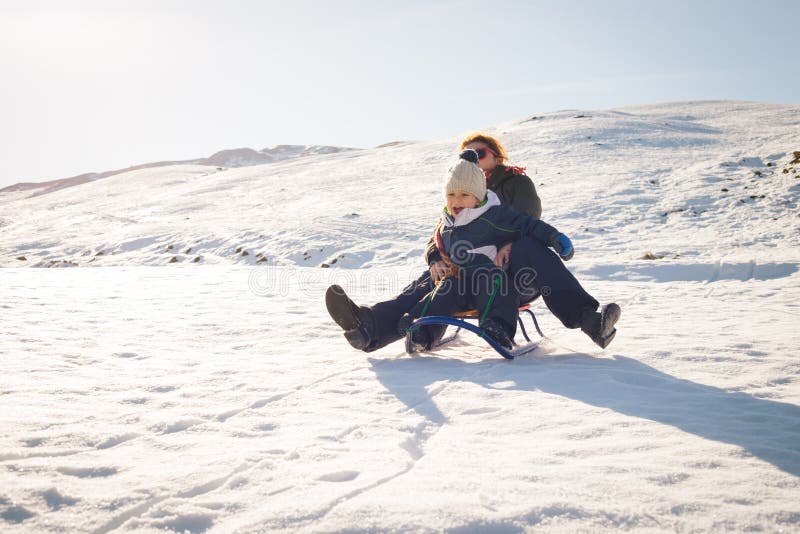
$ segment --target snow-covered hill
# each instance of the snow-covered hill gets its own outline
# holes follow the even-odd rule
[[[457,138],[310,155],[241,168],[209,162],[142,168],[33,196],[31,189],[0,192],[0,512],[0,530],[11,532],[403,532],[796,531],[800,528],[800,239],[800,107],[724,101],[671,103],[611,110],[544,113],[491,128],[507,145],[513,164],[526,165],[544,203],[543,217],[573,238],[577,255],[568,265],[598,300],[619,302],[623,310],[618,337],[602,352],[578,331],[565,330],[539,301],[534,308],[548,337],[530,354],[508,363],[468,336],[435,354],[408,358],[398,342],[369,355],[351,349],[326,313],[321,298],[328,284],[339,283],[365,304],[393,296],[425,267],[420,256],[441,207],[441,180],[457,152]],[[256,163],[259,157],[245,151],[227,155]]]
[[[0,189],[0,194],[13,192],[30,191],[29,196],[37,196],[113,176],[138,170],[181,165],[195,165],[218,166],[220,171],[227,167],[241,167],[259,165],[303,156],[334,153],[353,149],[340,147],[309,145],[279,145],[273,148],[266,148],[259,151],[248,148],[230,149],[220,151],[207,158],[179,161],[165,161],[142,164],[123,169],[94,173],[88,173],[68,178],[54,180],[43,182],[22,182]]]
[[[456,151],[456,137],[442,141],[410,143],[359,151],[319,150],[315,157],[286,157],[298,151],[261,152],[262,157],[282,159],[276,163],[235,168],[203,164],[161,166],[120,173],[105,179],[33,197],[11,192],[0,194],[0,266],[164,265],[173,262],[256,264],[318,266],[324,263],[343,267],[394,266],[417,262],[441,204],[441,180]],[[728,102],[698,102],[604,111],[568,111],[545,114],[491,128],[508,146],[513,163],[526,165],[544,201],[544,217],[575,239],[579,258],[592,259],[602,255],[624,263],[644,257],[648,252],[671,264],[726,259],[739,262],[791,255],[800,243],[798,208],[800,165],[794,151],[800,151],[800,107]],[[235,150],[224,161],[248,156]]]

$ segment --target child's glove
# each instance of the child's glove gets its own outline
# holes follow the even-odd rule
[[[574,248],[570,239],[566,235],[559,233],[552,238],[550,245],[559,255],[564,261],[570,260],[574,254]]]

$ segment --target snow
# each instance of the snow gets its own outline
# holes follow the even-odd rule
[[[156,532],[435,531],[476,532],[565,531],[797,531],[800,527],[800,271],[799,171],[800,107],[723,101],[672,103],[612,110],[555,112],[496,126],[515,164],[527,165],[543,200],[544,218],[572,237],[577,256],[567,265],[601,302],[617,301],[623,308],[618,337],[602,352],[578,331],[564,329],[539,302],[533,305],[547,337],[534,352],[508,363],[468,335],[435,354],[408,357],[399,342],[368,355],[351,349],[323,308],[322,296],[327,285],[338,282],[363,304],[393,296],[423,269],[421,253],[441,205],[441,178],[456,151],[457,138],[324,154],[240,168],[185,164],[140,169],[32,197],[19,191],[0,193],[0,362],[0,530],[7,532]]]
[[[348,151],[353,149],[341,147],[310,145],[279,145],[273,148],[267,148],[257,151],[249,148],[229,149],[220,151],[207,158],[181,161],[166,161],[149,163],[137,165],[124,169],[108,171],[101,173],[88,173],[68,178],[58,179],[45,182],[29,182],[19,183],[0,189],[0,194],[14,192],[28,192],[33,190],[32,196],[47,194],[63,189],[137,170],[179,165],[194,164],[220,167],[216,170],[222,170],[226,167],[239,167],[259,165],[293,158]]]

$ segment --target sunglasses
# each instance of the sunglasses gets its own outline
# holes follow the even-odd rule
[[[487,147],[482,148],[474,149],[478,156],[479,160],[483,159],[490,153],[497,157],[499,156],[496,152],[491,149]]]

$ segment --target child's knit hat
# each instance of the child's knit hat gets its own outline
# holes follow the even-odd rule
[[[449,169],[448,177],[444,189],[446,194],[453,191],[460,190],[471,193],[477,197],[479,201],[483,201],[486,195],[486,178],[483,172],[477,164],[478,160],[478,155],[476,151],[468,149],[460,153],[458,163]]]

